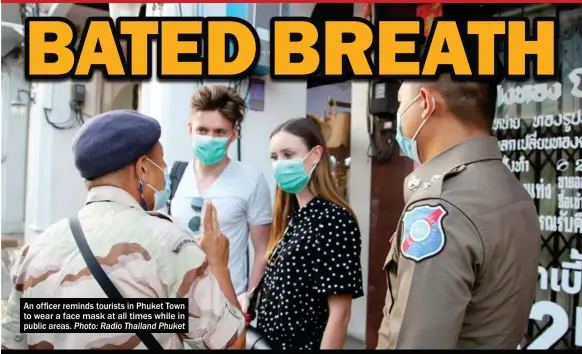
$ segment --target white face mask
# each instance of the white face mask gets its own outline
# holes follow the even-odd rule
[[[418,151],[418,147],[416,138],[419,133],[427,121],[432,115],[436,106],[435,102],[434,97],[431,97],[433,102],[433,108],[430,114],[424,119],[417,129],[412,138],[404,137],[402,130],[402,117],[411,106],[415,102],[421,97],[419,93],[414,99],[405,106],[403,110],[397,113],[397,128],[396,139],[403,153],[408,157],[417,163],[421,163]]]
[[[169,200],[170,192],[169,187],[170,189],[170,179],[169,172],[165,169],[162,168],[154,162],[151,159],[147,158],[148,161],[159,169],[163,172],[165,181],[165,185],[162,190],[158,190],[152,186],[148,183],[144,183],[154,191],[154,205],[153,210],[159,210],[166,206],[167,201]]]

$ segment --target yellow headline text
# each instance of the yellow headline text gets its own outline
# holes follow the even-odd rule
[[[428,38],[423,38],[423,20],[419,18],[407,20],[381,21],[374,25],[360,17],[344,21],[328,21],[321,25],[315,24],[305,17],[279,17],[271,19],[270,32],[270,74],[272,78],[293,79],[315,76],[354,78],[388,77],[397,79],[434,77],[446,70],[455,77],[476,78],[500,76],[513,80],[524,80],[532,77],[539,80],[556,78],[559,64],[557,56],[557,23],[555,18],[537,18],[530,22],[528,18],[502,18],[483,21],[453,21],[439,18],[434,21]],[[152,77],[152,68],[155,62],[157,78],[164,79],[230,78],[252,74],[261,53],[259,35],[249,23],[241,19],[229,17],[187,18],[119,18],[115,24],[110,18],[89,18],[81,34],[77,34],[74,25],[67,18],[27,18],[25,22],[25,73],[28,79],[35,80],[66,78],[89,79],[97,68],[107,79],[148,79]],[[504,48],[503,65],[497,65],[500,47]],[[126,54],[122,50],[122,42],[127,42]],[[151,50],[156,41],[156,51]],[[426,48],[421,51],[422,42]]]

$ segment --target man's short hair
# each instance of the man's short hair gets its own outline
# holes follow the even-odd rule
[[[438,81],[425,82],[420,85],[422,87],[432,88],[440,94],[444,99],[449,111],[454,115],[465,122],[487,129],[491,129],[496,112],[497,86],[494,82],[460,81],[456,81],[448,74],[440,74]]]
[[[237,91],[232,88],[225,86],[202,86],[194,93],[191,99],[191,109],[195,111],[218,111],[223,117],[231,122],[235,126],[240,125],[243,121],[247,106],[245,100],[241,97]]]

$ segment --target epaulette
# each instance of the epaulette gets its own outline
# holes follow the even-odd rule
[[[434,197],[441,197],[442,189],[444,181],[453,177],[465,170],[466,165],[460,165],[446,172],[442,175],[437,176],[433,176],[429,182],[424,184],[423,187],[425,189],[432,189],[432,194],[434,194]]]
[[[443,177],[443,180],[445,180],[454,176],[460,173],[465,170],[467,165],[463,164],[456,167],[445,173]]]
[[[168,215],[155,211],[147,211],[148,214],[152,216],[167,220],[173,223],[173,221]]]

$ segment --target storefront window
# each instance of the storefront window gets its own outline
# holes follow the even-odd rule
[[[538,291],[523,346],[532,349],[562,349],[582,347],[582,307],[580,294],[582,286],[582,32],[582,6],[559,11],[552,5],[533,5],[512,13],[499,16],[520,16],[532,18],[542,16],[559,16],[560,80],[553,82],[505,82],[498,86],[497,116],[492,130],[499,140],[505,164],[517,175],[537,205],[542,233],[542,257],[539,268]]]

